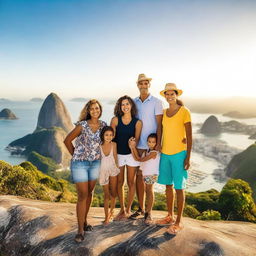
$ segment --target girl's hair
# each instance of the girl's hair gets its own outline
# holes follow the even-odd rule
[[[131,113],[132,117],[135,117],[137,114],[137,109],[135,104],[131,97],[130,97],[126,95],[121,97],[120,97],[116,103],[114,110],[114,114],[116,117],[121,116],[125,115],[124,114],[122,110],[121,109],[122,101],[127,99],[129,102],[131,106]]]
[[[177,104],[181,106],[184,106],[184,104],[180,99],[176,99]],[[175,89],[174,91],[177,96],[178,94],[178,93]],[[165,93],[164,92],[164,94],[165,94]]]
[[[100,134],[100,138],[102,143],[104,142],[104,136],[105,132],[110,131],[113,133],[114,136],[114,129],[110,126],[104,126]]]
[[[147,140],[150,138],[155,138],[157,142],[157,134],[156,133],[152,133],[148,135]]]
[[[79,121],[82,121],[91,119],[90,110],[91,106],[94,104],[98,104],[100,108],[100,114],[99,118],[101,117],[102,113],[102,107],[98,100],[94,99],[93,99],[89,101],[88,101],[84,107],[81,111],[79,118]]]

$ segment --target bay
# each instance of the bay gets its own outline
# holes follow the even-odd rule
[[[0,110],[7,108],[11,109],[19,119],[15,120],[0,120],[0,159],[10,163],[10,164],[15,165],[20,163],[26,159],[22,157],[10,155],[10,153],[4,149],[11,142],[28,134],[33,132],[36,127],[38,115],[42,104],[41,102],[21,101],[17,102],[11,101],[13,102],[0,103]],[[225,168],[219,162],[214,159],[208,158],[200,154],[193,152],[191,159],[194,165],[193,168],[200,172],[198,174],[202,173],[202,178],[199,183],[189,186],[188,191],[195,192],[204,191],[211,188],[221,190],[225,182],[216,181],[212,174],[215,169]],[[243,150],[253,143],[255,141],[248,139],[248,135],[225,133],[223,133],[216,138],[224,141],[229,145]],[[75,102],[67,100],[63,100],[71,116],[72,122],[75,123],[78,119],[80,112],[84,105],[84,102]],[[103,107],[103,114],[101,119],[104,120],[109,124],[113,115],[114,107],[114,101],[108,100],[101,100]],[[203,123],[211,114],[204,114],[192,113],[192,118],[193,124]],[[256,124],[256,118],[251,119],[247,119],[237,120],[246,124]],[[234,118],[225,117],[218,114],[216,116],[220,122],[234,120]],[[197,132],[199,127],[195,126],[193,128],[194,137],[198,137],[202,138],[205,136]],[[159,190],[164,191],[163,187],[159,186]]]

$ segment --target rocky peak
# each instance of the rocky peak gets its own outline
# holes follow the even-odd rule
[[[213,115],[210,115],[203,124],[200,131],[201,131],[201,133],[208,135],[216,135],[220,134],[221,130],[221,125],[217,118]]]
[[[44,101],[39,113],[37,125],[37,126],[36,130],[44,128],[48,129],[54,127],[59,127],[63,128],[66,132],[69,132],[73,127],[73,125],[71,121],[70,115],[61,99],[59,98],[57,94],[53,93],[50,93]]]
[[[4,109],[0,112],[0,119],[17,119],[17,118],[13,112],[9,109],[6,108]]]

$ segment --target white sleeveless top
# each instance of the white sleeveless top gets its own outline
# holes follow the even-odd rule
[[[159,175],[159,169],[160,157],[160,153],[158,151],[152,150],[152,151],[144,153],[143,153],[142,157],[146,156],[150,154],[150,152],[157,152],[157,155],[155,159],[151,159],[144,162],[141,162],[140,167],[140,168],[142,171],[143,176],[150,175]]]
[[[101,157],[101,162],[99,178],[99,184],[101,185],[105,185],[109,183],[109,177],[118,175],[120,172],[120,170],[116,165],[113,153],[113,143],[109,155],[106,156],[103,151],[102,147],[100,145]]]

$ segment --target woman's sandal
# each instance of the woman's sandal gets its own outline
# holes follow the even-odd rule
[[[181,224],[177,225],[179,224],[173,224],[173,225],[169,227],[166,231],[168,234],[175,235],[183,229],[183,225]]]
[[[158,226],[168,226],[173,224],[175,220],[172,218],[174,217],[172,217],[168,215],[168,216],[165,217],[159,220],[155,221],[155,224]]]
[[[80,243],[84,240],[84,236],[82,234],[78,234],[76,235],[74,240],[78,243]]]
[[[84,224],[84,231],[87,232],[85,231],[89,232],[87,231],[93,231],[93,227],[89,224]]]

